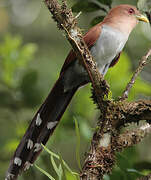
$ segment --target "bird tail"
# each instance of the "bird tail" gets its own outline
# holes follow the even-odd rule
[[[6,176],[5,180],[13,180],[17,179],[18,176],[22,170],[27,170],[34,162],[38,156],[42,149],[41,144],[46,144],[50,136],[53,132],[59,122],[59,121],[67,107],[78,87],[70,90],[64,93],[64,89],[63,76],[61,75],[55,84],[53,88],[43,104],[41,106],[32,120],[26,132],[16,150],[10,163]]]

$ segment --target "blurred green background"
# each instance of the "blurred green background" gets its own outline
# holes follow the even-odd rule
[[[43,1],[31,0],[0,0],[0,179],[4,179],[5,172],[8,167],[10,158],[11,158],[16,147],[24,133],[32,117],[40,105],[45,99],[57,78],[62,65],[70,49],[70,45],[64,36],[63,32],[58,30],[52,19],[50,14]],[[62,157],[74,171],[79,172],[75,155],[76,141],[76,137],[74,121],[74,116],[78,120],[81,138],[81,164],[89,147],[90,140],[93,133],[98,115],[97,111],[90,98],[90,85],[85,86],[87,87],[82,88],[77,92],[50,141],[48,142],[47,147],[56,153],[61,154]],[[111,86],[112,91],[114,98],[120,96],[131,76],[133,71],[138,65],[138,61],[145,53],[151,44],[151,29],[149,24],[140,23],[132,33],[121,57],[120,61],[116,67],[110,69],[106,76],[107,80]],[[131,179],[136,172],[128,172],[128,169],[134,169],[144,173],[151,171],[151,157],[150,153],[151,145],[150,136],[134,148],[130,148],[122,153],[118,154],[118,165],[114,168],[114,172],[110,177],[106,176],[105,179]],[[135,100],[141,98],[149,99],[151,96],[151,65],[147,65],[141,74],[131,92],[129,100]],[[105,15],[100,11],[86,13],[82,13],[79,18],[79,25],[85,32],[90,26],[91,21],[98,15]],[[36,162],[41,167],[55,177],[56,175],[52,168],[48,153],[43,152]],[[47,177],[41,173],[34,167],[31,168],[19,178],[19,180],[30,179],[45,180]],[[136,5],[138,0],[112,0],[112,6],[123,3],[127,3]],[[68,0],[69,7],[78,2],[77,0]]]

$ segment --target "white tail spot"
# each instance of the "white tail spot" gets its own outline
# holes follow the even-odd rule
[[[38,113],[37,116],[36,121],[36,125],[39,126],[41,125],[42,121],[41,116],[40,118],[40,113]]]
[[[47,128],[49,129],[53,129],[51,128],[55,127],[58,122],[59,121],[56,121],[52,122],[48,122],[47,124]]]
[[[17,164],[15,165],[21,166],[22,162],[22,161],[19,157],[15,157],[14,160],[14,164]]]
[[[29,138],[27,145],[27,149],[32,149],[33,145],[33,141],[30,139]]]
[[[26,161],[24,167],[24,171],[28,170],[30,167],[31,166],[33,166],[33,164],[32,164],[28,161]]]
[[[39,143],[35,143],[34,148],[34,152],[37,152],[41,150],[42,148],[41,144]]]
[[[13,179],[15,175],[10,173],[7,173],[5,180],[9,180]]]

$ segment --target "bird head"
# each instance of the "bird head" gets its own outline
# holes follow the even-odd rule
[[[119,30],[124,33],[129,35],[129,34],[132,30],[138,23],[140,21],[149,22],[149,21],[146,16],[142,15],[136,7],[131,5],[123,4],[118,6],[117,6],[111,9],[108,14],[105,18],[103,22],[104,23],[110,25],[110,26]]]

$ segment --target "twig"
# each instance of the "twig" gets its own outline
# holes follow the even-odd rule
[[[133,146],[135,144],[137,144],[143,140],[144,138],[145,137],[150,134],[151,134],[151,125],[147,123],[146,124],[134,130],[130,130],[125,132],[121,134],[117,137],[117,147],[116,145],[117,151],[120,151],[124,149],[122,148],[125,148]]]
[[[140,73],[143,69],[146,64],[147,64],[147,59],[148,61],[149,56],[151,56],[151,49],[149,49],[145,56],[144,55],[140,61],[139,66],[135,71],[130,81],[127,85],[126,88],[123,93],[122,97],[120,99],[124,100],[124,99],[128,98],[129,93],[132,87],[136,80],[136,79]]]
[[[118,113],[114,115],[117,120],[115,119],[113,124],[116,129],[120,129],[120,128],[125,126],[126,124],[133,123],[137,123],[137,124],[142,120],[146,120],[146,122],[151,124],[151,100],[138,100],[140,101],[130,102],[122,101],[119,107],[118,106],[120,114],[118,116]]]

